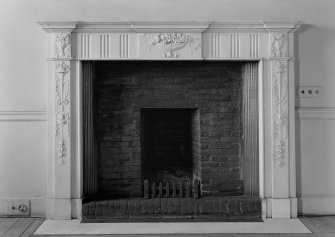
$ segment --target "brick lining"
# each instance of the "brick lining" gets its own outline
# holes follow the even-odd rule
[[[214,195],[227,196],[243,194],[243,183],[241,179],[241,146],[242,128],[241,124],[242,72],[244,62],[161,61],[116,61],[112,62],[95,62],[94,113],[96,147],[98,151],[98,166],[99,192],[108,198],[127,197],[140,197],[142,192],[143,166],[141,156],[141,108],[180,108],[197,109],[198,115],[193,117],[192,120],[198,119],[199,125],[192,123],[192,130],[197,132],[192,134],[193,176],[199,178],[201,182],[201,192],[203,196]]]

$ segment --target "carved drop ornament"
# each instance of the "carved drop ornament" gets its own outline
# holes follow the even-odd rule
[[[287,45],[288,37],[286,33],[279,33],[272,36],[272,42],[271,47],[272,57],[287,57]]]
[[[55,44],[55,54],[57,58],[67,58],[71,57],[71,34],[69,33],[58,33],[57,35],[56,33]]]

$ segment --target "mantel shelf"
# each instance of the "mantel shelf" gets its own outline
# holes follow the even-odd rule
[[[300,27],[302,23],[301,21],[264,21],[261,20],[257,21],[122,21],[100,22],[69,21],[39,21],[38,24],[40,24],[45,31],[50,32],[70,31],[81,32],[103,32],[107,31],[116,32],[132,32],[136,33],[143,32],[141,33],[150,32],[200,32],[222,30],[242,30],[251,29],[255,30],[274,29],[296,29]]]

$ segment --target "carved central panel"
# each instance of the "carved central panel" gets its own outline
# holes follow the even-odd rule
[[[166,58],[178,58],[180,54],[179,52],[186,47],[190,48],[190,53],[192,54],[199,50],[201,52],[201,40],[199,34],[175,33],[162,33],[158,34],[144,34],[143,36],[147,51],[150,52],[154,47],[163,51],[162,56]]]

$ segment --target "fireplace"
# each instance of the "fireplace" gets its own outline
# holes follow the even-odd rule
[[[153,215],[161,220],[170,220],[171,216],[190,220],[199,219],[232,220],[245,218],[254,220],[261,219],[261,205],[258,192],[258,173],[257,74],[251,72],[257,70],[257,63],[248,62],[192,61],[124,61],[102,62],[83,62],[83,99],[84,172],[84,192],[83,217],[85,221],[110,220],[120,219],[133,220],[145,219]],[[161,202],[162,198],[180,203],[186,200],[192,205],[192,211],[185,213],[181,208],[171,213],[130,213],[129,201],[138,200],[139,207],[143,208],[142,202],[146,201],[146,209],[157,205],[156,201]],[[212,206],[217,202],[221,202],[212,211],[200,212],[202,200]],[[105,207],[111,205],[122,205],[121,210]],[[240,208],[229,208],[231,202]],[[96,211],[100,204],[102,211]],[[242,208],[248,205],[248,210]],[[124,204],[114,204],[120,202]]]
[[[78,22],[50,21],[38,23],[47,31],[48,123],[48,199],[46,204],[47,218],[54,219],[80,218],[102,214],[120,213],[124,219],[124,206],[128,207],[126,215],[136,217],[139,211],[147,216],[155,211],[155,216],[222,216],[245,213],[259,213],[260,209],[255,203],[261,202],[261,218],[291,218],[297,215],[295,180],[294,66],[294,32],[302,23],[291,21],[230,22],[195,21],[189,22]],[[123,63],[133,65],[129,73],[146,69],[145,74],[165,65],[164,73],[160,72],[155,78],[160,81],[170,71],[170,79],[153,85],[166,85],[171,87],[156,92],[162,98],[151,101],[136,94],[128,95],[138,84],[117,87],[106,79],[97,80],[99,67],[114,67]],[[160,166],[153,165],[159,146],[153,143],[153,137],[159,137],[159,127],[170,122],[164,114],[168,110],[172,118],[181,118],[173,125],[185,131],[182,135],[173,135],[176,141],[186,140],[174,146],[174,157],[181,157],[183,165],[168,170],[175,170],[165,175]],[[117,131],[120,124],[113,124],[113,113],[104,114],[94,95],[95,85],[107,80],[106,84],[101,86],[102,93],[97,95],[104,95],[104,89],[114,87],[114,93],[108,94],[116,100],[110,100],[108,110],[143,103],[133,108],[120,122],[129,122],[129,127],[125,131],[138,136],[137,140],[127,141],[103,141],[106,132]],[[127,159],[137,167],[131,170],[106,174],[107,166],[101,166],[101,160],[106,154],[96,146],[105,147],[113,151],[113,158],[117,157],[116,151],[121,149],[125,155],[132,153]],[[224,90],[214,77],[204,82],[201,76],[205,66],[219,65],[223,71],[208,70],[209,74],[223,72],[226,76],[216,76],[216,78],[241,78],[236,90]],[[203,83],[198,90],[175,88],[171,83],[192,75],[189,81]],[[123,177],[131,174],[134,178],[131,190],[138,190],[130,195],[125,190],[128,184],[110,185],[121,172]],[[220,117],[210,112],[211,108],[221,109],[223,113],[234,115]],[[185,64],[193,64],[193,70],[178,69],[174,76],[169,68],[184,68]],[[112,159],[112,169],[117,167],[117,161],[127,165],[124,155],[119,159]],[[203,101],[183,100],[186,90],[189,98],[207,97]],[[166,159],[167,155],[159,156],[165,167],[171,167]],[[173,183],[181,182],[175,178],[188,177],[182,186]],[[220,150],[219,154],[206,153],[206,149]],[[229,101],[239,101],[240,106],[229,104],[221,107]],[[102,122],[111,120],[110,125],[94,122],[98,117]],[[218,99],[213,98],[206,89],[215,91]],[[231,73],[225,66],[240,68]],[[211,128],[213,122],[223,127],[219,129]],[[216,139],[208,139],[214,133],[220,133]],[[128,119],[135,115],[134,126]],[[145,81],[133,76],[133,82]],[[187,126],[180,120],[192,120]],[[239,100],[232,100],[235,95],[241,95]],[[98,141],[95,136],[97,131],[101,132]],[[221,156],[221,150],[227,152],[228,156]],[[176,197],[182,188],[183,197]],[[216,88],[208,82],[215,80]],[[174,198],[173,185],[177,191]],[[176,97],[172,102],[171,92]],[[136,98],[132,102],[125,98]],[[105,212],[107,205],[111,211]],[[88,113],[93,106],[93,113]],[[188,215],[178,215],[182,212]],[[219,172],[206,172],[210,170]]]

